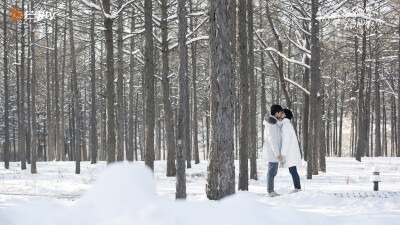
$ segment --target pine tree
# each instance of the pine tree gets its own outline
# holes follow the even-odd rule
[[[178,4],[179,32],[178,34],[179,52],[179,101],[177,123],[177,159],[176,196],[177,199],[186,199],[186,179],[185,162],[187,151],[189,144],[187,141],[186,135],[188,132],[185,123],[188,116],[188,109],[186,106],[186,102],[188,98],[187,82],[188,70],[188,58],[186,42],[187,25],[186,14],[186,7],[185,9],[186,0],[178,0]]]
[[[154,93],[155,95],[154,87],[155,81],[154,81],[153,42],[153,29],[152,20],[153,16],[152,11],[152,0],[145,0],[144,8],[145,14],[145,58],[144,73],[146,81],[146,97],[145,102],[146,106],[145,108],[146,112],[145,129],[145,164],[154,170],[154,138],[155,116],[155,102]]]
[[[114,62],[113,39],[113,21],[110,17],[111,13],[110,7],[111,8],[110,0],[103,0],[104,15],[103,13],[105,31],[104,29],[106,48],[106,99],[107,97],[106,106],[106,119],[107,123],[106,128],[106,143],[107,159],[107,163],[115,162],[115,146],[116,148],[115,130],[114,103],[115,99],[114,76]]]
[[[167,0],[162,0],[161,9],[161,19],[162,41],[162,70],[162,91],[163,95],[164,117],[164,139],[167,152],[167,171],[166,175],[169,177],[176,175],[175,156],[176,153],[175,148],[176,145],[175,142],[173,124],[170,95],[169,77],[169,57],[168,34],[168,23],[167,19],[168,15],[167,13],[168,9],[167,4]]]
[[[249,127],[249,110],[248,95],[249,97],[248,77],[247,73],[248,69],[247,44],[246,17],[246,0],[239,0],[238,11],[239,49],[239,66],[240,88],[240,130],[239,137],[240,135],[239,144],[239,179],[238,190],[248,190],[248,164],[249,138],[248,134],[250,130]]]

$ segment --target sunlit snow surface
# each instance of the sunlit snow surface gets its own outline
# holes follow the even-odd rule
[[[249,180],[249,192],[238,192],[233,196],[218,202],[208,200],[205,193],[207,161],[197,165],[192,162],[192,168],[187,169],[187,201],[175,201],[175,178],[166,177],[166,161],[155,161],[155,176],[145,167],[143,162],[126,163],[107,166],[103,161],[93,165],[88,162],[81,162],[81,175],[74,174],[75,162],[50,162],[37,164],[38,174],[31,175],[29,165],[26,171],[21,171],[18,163],[11,163],[9,171],[4,169],[4,163],[0,163],[0,224],[118,224],[161,224],[165,225],[196,224],[237,224],[294,224],[298,225],[321,224],[386,224],[400,225],[400,158],[363,158],[361,163],[351,158],[327,158],[327,173],[316,174],[311,181],[305,179],[305,167],[299,168],[303,192],[289,195],[293,188],[291,177],[287,168],[279,168],[278,174],[275,180],[275,190],[283,196],[272,198],[267,197],[266,182],[266,162],[257,161],[259,180]],[[380,166],[380,195],[374,194],[371,179],[373,166]],[[235,160],[236,180],[238,176],[238,162]]]

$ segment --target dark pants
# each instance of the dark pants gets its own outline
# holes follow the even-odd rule
[[[277,162],[269,162],[268,166],[267,183],[267,188],[268,192],[270,192],[274,191],[274,178],[277,174],[278,168],[279,163]]]
[[[292,177],[295,189],[301,189],[300,180],[297,170],[296,166],[292,166],[294,167],[290,167],[289,170],[290,173]]]

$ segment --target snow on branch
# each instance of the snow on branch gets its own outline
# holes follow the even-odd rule
[[[208,40],[209,38],[209,36],[199,36],[201,37],[197,37],[187,41],[186,44],[187,45],[189,45],[194,42],[202,40]],[[178,47],[178,43],[176,43],[170,47],[169,48],[170,51],[177,47]]]
[[[170,7],[178,3],[176,0],[173,1],[168,4],[167,3],[167,7]]]
[[[132,6],[136,7],[140,12],[144,14],[144,10],[142,6],[139,5],[136,1],[137,0],[133,0],[129,3],[132,3],[133,2]],[[161,26],[161,18],[160,18],[153,14],[152,19],[155,25],[159,27]]]
[[[74,38],[81,41],[87,42],[91,42],[91,40],[86,39],[78,37],[74,35]]]
[[[186,16],[189,17],[193,17],[207,15],[207,12],[203,12],[205,11],[202,12],[190,13]]]
[[[133,52],[129,51],[130,50],[123,49],[123,52],[129,55],[134,55],[136,58],[136,55],[139,55],[140,51],[141,50],[137,50]]]
[[[54,48],[50,48],[45,46],[43,46],[37,43],[34,43],[36,46],[46,49],[53,51],[54,51]]]
[[[395,98],[398,99],[398,97],[396,93],[389,91],[384,90],[380,90],[380,92],[383,92],[394,95]]]
[[[167,18],[167,22],[173,21],[174,20],[178,18],[177,14],[175,14]]]
[[[289,41],[296,46],[296,47],[305,52],[308,54],[311,54],[311,51],[307,49],[302,46],[301,46],[297,43],[292,40],[291,38],[286,35]]]
[[[202,40],[208,40],[209,38],[209,36],[199,36],[201,37],[197,37],[190,40],[185,43],[188,45],[194,42]]]
[[[286,60],[293,63],[297,64],[306,68],[310,69],[310,66],[302,62],[292,59],[291,59],[287,57],[283,54],[279,52],[276,49],[269,47],[265,50],[270,51],[272,51],[276,53]]]
[[[137,50],[133,52],[129,51],[130,50],[123,49],[123,52],[129,55],[132,55],[135,59],[139,61],[139,63],[143,65],[145,64],[143,60],[141,59],[143,59],[143,55],[141,55],[141,51],[139,50]]]
[[[311,36],[311,33],[303,28],[298,22],[299,21],[293,20],[291,17],[290,19],[293,23],[294,21],[294,23],[299,29],[300,30],[305,34],[308,36]]]
[[[129,4],[133,3],[136,0],[131,0],[131,1],[124,3],[119,10],[115,13],[111,13],[111,15],[105,13],[105,17],[108,18],[113,19],[117,18],[120,12]]]
[[[122,40],[125,40],[132,37],[133,36],[135,35],[132,33],[128,35],[123,37]]]
[[[397,94],[395,94],[394,90],[390,84],[386,78],[385,81],[390,89],[391,89],[391,92],[387,92],[394,95],[397,100],[398,95],[397,97]]]
[[[275,25],[269,13],[269,11],[267,7],[268,18],[271,28],[275,36],[278,41],[281,41],[281,36],[279,32],[275,26]]]
[[[258,34],[259,33],[255,32],[254,33],[259,41],[259,42],[264,48],[265,49],[269,48],[268,47],[267,45]],[[279,70],[279,67],[276,61],[273,57],[269,51],[267,52],[269,56],[273,62],[273,63],[277,70],[278,68]]]
[[[306,94],[310,95],[310,92],[303,87],[297,83],[287,78],[284,78],[284,80],[294,85],[303,90]]]
[[[192,32],[186,35],[186,38],[188,38],[194,34],[208,19],[208,17],[206,18],[202,21],[201,20],[200,24],[195,27]]]
[[[155,76],[158,80],[162,81],[162,77],[158,75],[154,74],[154,78]]]
[[[343,0],[343,1],[335,5],[325,14],[329,15],[333,14],[332,13],[337,11],[339,9],[346,3],[350,0]]]
[[[100,6],[93,3],[94,2],[89,2],[86,0],[81,0],[81,2],[82,2],[87,6],[91,8],[98,9],[96,10],[101,10],[101,7]]]
[[[153,36],[157,43],[158,42],[160,44],[162,44],[162,38],[157,37],[155,33],[153,32],[152,31]]]

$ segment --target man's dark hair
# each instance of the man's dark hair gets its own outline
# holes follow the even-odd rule
[[[293,118],[293,114],[291,110],[287,109],[283,109],[283,111],[285,114],[287,119],[291,120]]]
[[[282,107],[279,105],[272,105],[271,108],[271,115],[276,115],[274,114],[282,111]]]

